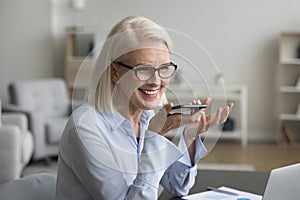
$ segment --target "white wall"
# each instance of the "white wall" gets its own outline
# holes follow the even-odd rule
[[[7,89],[7,85],[14,80],[45,77],[50,77],[54,75],[55,69],[53,66],[53,47],[51,29],[51,15],[50,11],[51,5],[49,0],[28,0],[24,1],[14,0],[1,0],[0,5],[0,98],[4,101],[8,101]]]
[[[4,40],[1,36],[1,44],[5,42],[5,47],[0,47],[1,84],[0,97],[4,95],[4,83],[13,77],[21,78],[35,77],[33,76],[63,75],[63,68],[57,67],[64,65],[64,27],[76,23],[83,24],[89,30],[93,30],[99,34],[99,38],[103,38],[103,34],[107,33],[114,23],[128,15],[143,15],[152,19],[165,27],[177,30],[186,34],[203,44],[224,74],[226,84],[244,84],[249,86],[249,137],[253,139],[262,138],[275,138],[275,96],[275,70],[277,65],[278,37],[280,30],[300,30],[300,0],[266,0],[262,1],[258,0],[247,1],[235,0],[191,0],[187,1],[173,0],[155,0],[149,1],[137,0],[117,1],[103,0],[87,0],[87,8],[75,16],[70,8],[68,0],[52,0],[52,31],[54,38],[54,60],[51,60],[51,45],[47,44],[46,48],[38,42],[34,44],[27,44],[28,38],[33,42],[33,38],[40,38],[38,41],[47,36],[48,29],[45,24],[49,23],[48,14],[49,10],[43,6],[47,1],[26,1],[27,4],[21,2],[5,0],[10,6],[24,4],[21,8],[26,8],[26,12],[21,9],[22,23],[16,13],[9,11],[1,12],[5,9],[0,5],[0,25],[5,24],[5,29],[13,27],[17,30],[13,33],[20,32],[24,29],[18,27],[26,23],[30,27],[25,29],[26,36],[18,34],[13,35],[8,29]],[[10,46],[18,46],[22,43],[17,52],[6,52],[7,48],[14,49]],[[12,20],[8,20],[11,15],[15,16]],[[194,52],[187,52],[187,54],[194,54]],[[38,60],[27,59],[33,57]],[[3,76],[3,69],[7,70]],[[33,15],[33,11],[39,13]],[[57,66],[51,68],[51,64]],[[38,20],[33,16],[38,16]]]
[[[167,28],[174,29],[190,36],[203,45],[208,51],[218,66],[225,76],[225,84],[244,84],[248,86],[249,90],[249,139],[276,139],[275,124],[276,120],[275,113],[275,83],[278,49],[278,36],[280,31],[285,30],[300,30],[300,13],[299,15],[300,2],[296,0],[278,0],[280,1],[266,0],[262,1],[258,0],[247,1],[233,0],[217,1],[219,0],[192,0],[188,1],[170,0],[154,0],[150,1],[130,0],[126,1],[92,0],[87,0],[87,7],[84,11],[77,13],[76,17],[63,15],[66,11],[70,12],[69,8],[61,9],[59,15],[64,19],[65,25],[69,25],[75,22],[85,25],[87,29],[96,31],[101,34],[107,33],[111,26],[122,18],[128,15],[143,15],[152,19]],[[194,54],[192,50],[186,54]],[[210,80],[214,77],[206,77]]]

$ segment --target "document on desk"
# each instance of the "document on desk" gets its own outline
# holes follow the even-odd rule
[[[235,189],[222,186],[223,187],[216,188],[219,190],[212,190],[195,194],[189,195],[185,197],[183,197],[183,199],[188,200],[240,200],[262,200],[262,196],[255,194],[238,190]],[[221,192],[223,191],[227,191],[231,193],[236,193],[234,194],[226,194],[226,192]]]

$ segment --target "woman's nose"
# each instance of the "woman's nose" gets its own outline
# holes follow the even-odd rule
[[[148,81],[148,83],[152,83],[159,84],[161,83],[161,79],[158,73],[158,71],[156,71],[153,75]]]

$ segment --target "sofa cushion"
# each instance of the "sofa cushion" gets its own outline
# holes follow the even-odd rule
[[[57,177],[51,174],[42,173],[38,173],[40,174],[35,174],[24,177],[23,178],[8,182],[0,186],[0,199],[19,200],[29,199],[32,200],[55,200],[56,178]]]
[[[63,131],[68,120],[68,117],[63,117],[65,118],[60,118],[50,119],[46,120],[45,124],[46,134],[46,138],[48,143],[51,144],[58,144],[61,138]]]

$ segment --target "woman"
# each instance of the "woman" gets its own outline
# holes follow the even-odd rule
[[[203,110],[194,110],[190,115],[170,114],[173,103],[166,104],[155,116],[151,110],[161,105],[166,87],[178,67],[170,61],[170,53],[172,45],[171,40],[168,35],[160,26],[146,18],[133,16],[126,18],[114,26],[109,34],[96,63],[95,71],[88,97],[88,103],[80,107],[74,111],[65,129],[61,142],[59,154],[59,165],[57,183],[57,200],[64,199],[157,199],[157,191],[160,184],[173,195],[180,196],[188,194],[189,190],[193,185],[197,169],[197,163],[206,150],[200,139],[199,134],[203,133],[211,126],[225,121],[231,108],[232,104],[218,110],[216,114],[206,116]],[[176,128],[182,132],[178,147],[164,137],[167,132]],[[209,105],[210,100],[206,99],[203,103]],[[193,101],[193,104],[199,104],[199,101]]]

